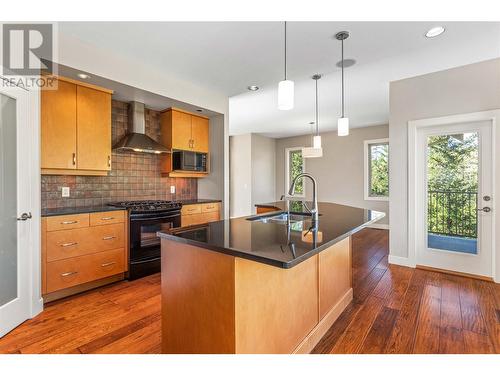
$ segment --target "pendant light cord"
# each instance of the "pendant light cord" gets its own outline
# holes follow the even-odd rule
[[[285,82],[287,79],[287,23],[285,20],[284,25],[284,66],[285,78]]]
[[[318,118],[319,120],[318,111],[318,79],[316,79],[316,105],[315,109],[316,113],[316,135],[319,135],[319,125]]]
[[[344,44],[344,39],[342,39],[341,42],[341,108],[342,116],[340,117],[344,118]]]

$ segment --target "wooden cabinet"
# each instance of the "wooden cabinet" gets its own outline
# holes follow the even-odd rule
[[[171,108],[161,113],[160,117],[161,129],[161,143],[169,149],[209,153],[209,119],[205,117],[193,114],[175,108]],[[172,177],[202,177],[206,176],[208,172],[196,172],[174,171],[172,164],[172,156],[170,154],[162,156],[162,173]]]
[[[111,168],[111,97],[112,91],[66,78],[57,77],[57,89],[46,89],[41,91],[41,162],[42,174],[102,175],[106,175]]]
[[[191,123],[191,135],[192,141],[191,148],[193,151],[200,152],[208,153],[209,149],[209,119],[197,116],[192,116]]]
[[[90,88],[81,86],[77,86],[77,163],[78,169],[87,170],[109,171],[111,168],[111,94]]]
[[[92,213],[46,217],[42,219],[42,294],[49,301],[98,286],[92,282],[102,285],[113,280],[105,281],[110,277],[124,274],[127,269],[127,254],[128,242],[127,219],[125,211],[109,211]]]
[[[65,81],[58,81],[58,90],[42,90],[41,95],[41,169],[53,168],[62,169],[76,169],[76,141],[77,137],[76,118],[76,85]]]
[[[186,205],[183,206],[181,212],[181,226],[184,227],[188,226],[205,224],[214,221],[220,220],[220,202],[215,202],[213,203],[209,203]]]

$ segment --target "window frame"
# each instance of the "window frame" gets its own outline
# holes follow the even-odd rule
[[[389,155],[388,153],[389,162],[390,164],[390,153],[389,138],[383,138],[379,139],[364,140],[364,200],[373,201],[389,201],[389,196],[371,196],[370,193],[371,189],[370,188],[370,183],[371,181],[370,176],[371,166],[369,161],[371,155],[369,154],[370,146],[376,144],[387,144],[389,148]]]
[[[290,161],[290,152],[295,151],[300,151],[302,152],[303,147],[292,147],[288,148],[285,148],[285,195],[288,196],[288,192],[290,187],[290,167],[289,169]],[[294,197],[296,197],[305,198],[306,194],[306,187],[304,182],[303,184],[303,190],[302,194],[295,194]],[[302,169],[304,173],[306,171],[305,166],[305,159],[302,155]]]

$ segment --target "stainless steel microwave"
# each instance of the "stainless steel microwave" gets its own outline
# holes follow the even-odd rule
[[[207,171],[207,154],[198,152],[188,151],[174,151],[172,157],[173,169],[176,170],[188,171],[205,172]]]

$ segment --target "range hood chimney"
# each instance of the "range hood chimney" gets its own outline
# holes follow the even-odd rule
[[[145,105],[142,103],[133,101],[129,103],[128,120],[128,133],[119,141],[113,146],[113,149],[119,151],[131,151],[158,154],[172,152],[145,134]]]

